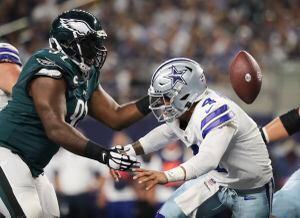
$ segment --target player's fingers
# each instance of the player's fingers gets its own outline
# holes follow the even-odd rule
[[[110,172],[110,173],[114,180],[118,182],[121,177],[121,173],[120,175],[119,171],[111,169]]]
[[[135,173],[144,172],[146,170],[142,168],[135,168],[137,169],[133,169],[131,170]]]
[[[139,172],[135,172],[135,176],[132,178],[135,180],[142,177],[147,177],[151,175],[152,173],[148,171],[143,171]]]
[[[155,175],[149,175],[151,176],[146,176],[143,178],[139,179],[138,183],[145,183],[152,180],[155,180],[156,176],[155,178]]]
[[[148,183],[146,187],[146,191],[148,191],[152,189],[157,183],[156,181],[152,181]]]

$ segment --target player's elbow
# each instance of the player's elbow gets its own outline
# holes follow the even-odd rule
[[[57,130],[55,129],[50,128],[52,129],[46,129],[46,134],[48,138],[49,139],[54,142],[56,141],[56,137],[55,137],[57,134]]]
[[[45,131],[48,138],[52,141],[56,143],[58,143],[63,140],[61,139],[60,139],[63,134],[60,133],[63,131],[63,124],[58,122],[51,122],[45,126]]]
[[[215,170],[214,169],[218,168],[219,164],[219,161],[213,160],[209,166],[208,165],[209,171],[211,170]]]

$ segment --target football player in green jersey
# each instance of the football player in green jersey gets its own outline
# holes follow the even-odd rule
[[[120,129],[129,125],[140,119],[150,112],[149,107],[148,97],[123,105],[118,104],[99,86],[100,76],[100,70],[106,58],[107,51],[103,44],[107,36],[98,19],[88,12],[77,10],[71,10],[61,14],[53,21],[49,39],[50,49],[42,49],[35,53],[24,66],[17,82],[13,89],[12,99],[0,114],[0,212],[9,217],[59,217],[59,211],[56,197],[52,186],[43,174],[43,169],[61,146],[72,152],[101,162],[116,170],[126,170],[140,166],[136,158],[123,154],[118,153],[116,148],[108,150],[87,138],[74,128],[78,122],[88,114],[98,120],[115,129]]]

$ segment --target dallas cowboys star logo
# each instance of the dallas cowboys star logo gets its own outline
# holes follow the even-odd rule
[[[172,65],[172,71],[170,75],[169,74],[167,78],[171,79],[172,85],[172,89],[176,84],[177,82],[181,83],[185,85],[187,85],[186,81],[184,80],[183,75],[187,70],[188,69],[184,69],[180,71],[176,69],[176,67]]]

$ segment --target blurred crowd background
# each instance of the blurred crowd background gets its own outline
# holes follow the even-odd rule
[[[0,41],[8,41],[18,48],[24,63],[36,50],[48,46],[48,33],[52,20],[63,11],[73,8],[80,8],[91,12],[100,19],[108,35],[106,46],[108,50],[108,57],[102,70],[101,85],[120,103],[130,101],[146,94],[152,72],[162,61],[172,57],[184,56],[194,59],[200,63],[205,71],[210,87],[224,93],[237,102],[261,125],[265,124],[275,116],[299,105],[300,101],[300,12],[300,0],[251,0],[247,1],[237,0],[150,0],[21,0],[0,0]],[[71,154],[61,150],[51,162],[46,172],[55,186],[58,195],[62,217],[146,218],[153,217],[156,210],[170,195],[179,184],[172,184],[168,186],[160,186],[150,192],[146,192],[131,180],[131,175],[125,172],[120,182],[113,182],[106,168],[95,162]],[[228,65],[236,53],[242,49],[246,50],[254,56],[260,65],[263,75],[263,83],[260,95],[252,105],[247,105],[240,101],[231,88],[228,76]],[[144,120],[121,132],[115,132],[88,118],[78,126],[85,134],[96,141],[107,145],[126,144],[136,140],[157,125],[155,118],[151,115]],[[299,134],[289,140],[270,145],[269,149],[274,169],[276,188],[279,189],[293,172],[299,167],[300,157]],[[189,157],[193,154],[179,143],[169,145],[163,150],[150,156],[143,157],[143,167],[155,169],[170,169]]]

